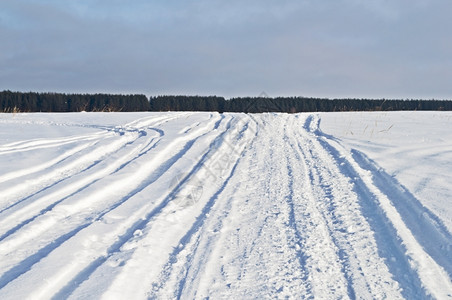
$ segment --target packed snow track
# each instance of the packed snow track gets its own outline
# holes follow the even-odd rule
[[[177,113],[97,114],[48,114],[2,115],[0,121],[0,299],[175,299],[265,299],[269,298],[338,299],[452,299],[452,236],[449,229],[435,212],[425,206],[406,188],[362,152],[345,146],[342,140],[321,131],[321,114],[230,114],[181,112]]]

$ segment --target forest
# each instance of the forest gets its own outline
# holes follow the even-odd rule
[[[264,112],[285,112],[289,113],[306,112],[372,111],[374,111],[439,110],[452,111],[452,100],[390,99],[337,99],[302,97],[240,97],[228,99],[217,96],[202,96],[168,95],[156,96],[148,98],[144,95],[138,94],[125,95],[117,94],[75,94],[53,93],[21,92],[4,91],[0,93],[0,112],[71,112],[92,111],[117,112],[154,111],[206,111],[229,112],[259,113]]]
[[[29,92],[25,93],[19,92],[4,91],[0,93],[0,111],[7,112],[70,112],[93,111],[123,111],[127,112],[140,111],[149,111],[149,99],[144,95],[123,95],[101,94],[74,94],[52,93],[43,93]]]

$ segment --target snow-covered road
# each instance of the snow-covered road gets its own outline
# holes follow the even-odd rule
[[[0,299],[64,299],[68,298],[143,299],[205,299],[308,298],[418,299],[423,298],[452,299],[452,236],[446,221],[362,151],[321,130],[322,114],[229,114],[180,112],[115,114],[111,113],[0,115]]]

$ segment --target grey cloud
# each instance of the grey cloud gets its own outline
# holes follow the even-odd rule
[[[353,0],[331,1],[198,1],[174,1],[153,3],[148,1],[73,1],[69,4],[59,1],[11,1],[0,3],[0,36],[5,43],[0,44],[0,89],[27,90],[47,90],[73,92],[136,92],[150,95],[179,93],[216,94],[227,96],[255,95],[264,90],[271,95],[295,95],[341,97],[348,96],[367,97],[450,97],[452,90],[446,79],[450,74],[452,52],[451,25],[447,13],[452,5],[445,1],[361,1]]]

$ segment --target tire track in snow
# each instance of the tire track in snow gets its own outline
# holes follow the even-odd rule
[[[56,168],[60,168],[56,165],[64,161],[72,161],[78,157],[75,154],[86,148],[90,147],[91,153],[95,143],[100,144],[101,140],[113,139],[118,136],[123,136],[126,134],[137,133],[140,135],[137,139],[147,134],[143,127],[147,125],[150,130],[149,125],[158,126],[170,120],[184,115],[176,114],[172,116],[165,115],[159,116],[146,117],[121,126],[111,126],[89,125],[59,123],[50,122],[51,125],[56,126],[81,127],[102,130],[89,135],[73,136],[65,138],[49,139],[28,140],[0,146],[1,149],[8,148],[15,145],[26,145],[21,147],[16,147],[18,152],[37,150],[42,147],[33,148],[29,145],[44,145],[48,148],[53,147],[60,147],[69,143],[79,143],[83,141],[90,141],[94,140],[94,142],[80,145],[75,145],[56,158],[41,164],[31,166],[33,167],[18,170],[7,173],[0,176],[0,184],[7,181],[37,173],[46,169],[48,170]],[[27,178],[22,179],[24,182],[26,179],[28,185],[33,184],[39,184],[39,180],[35,179],[38,174],[31,179]],[[66,167],[66,170],[62,169],[61,173],[67,173],[68,178],[71,175],[67,172],[76,164],[72,164]],[[8,188],[5,188],[3,194],[5,198],[8,193]],[[137,126],[131,127],[135,124],[144,125],[141,127]],[[136,141],[129,141],[127,145],[131,144]],[[94,164],[86,168],[88,169],[96,165]],[[100,160],[94,158],[93,161],[96,162]],[[33,152],[27,155],[34,155]]]
[[[8,205],[0,210],[0,214],[15,207],[17,205],[23,205],[22,202],[34,202],[23,209],[22,213],[36,207],[41,207],[39,203],[49,203],[50,199],[55,198],[62,199],[72,195],[78,191],[91,184],[90,180],[95,181],[101,178],[116,168],[124,164],[128,161],[133,161],[129,156],[136,158],[144,154],[151,149],[158,143],[158,140],[153,140],[156,132],[162,138],[163,133],[160,129],[156,128],[162,124],[179,116],[179,114],[175,116],[165,116],[158,118],[151,117],[146,118],[146,123],[142,118],[139,124],[148,126],[146,129],[142,128],[130,128],[129,124],[122,126],[116,126],[117,130],[121,127],[125,127],[129,128],[124,132],[142,132],[138,137],[116,147],[111,147],[115,142],[111,144],[100,146],[106,151],[100,158],[98,154],[93,157],[93,148],[94,144],[91,145],[90,152],[80,154],[83,155],[77,159],[70,156],[65,160],[73,160],[69,164],[61,167],[54,165],[46,166],[49,172],[45,173],[38,178],[33,178],[32,183],[45,186],[44,188],[30,192],[30,181],[27,181],[28,188],[24,192],[29,194],[20,200],[14,201],[10,200]],[[104,160],[112,156],[119,153],[127,147],[133,145],[134,148],[127,152],[124,157],[120,158],[112,164],[105,166],[96,171],[97,176],[89,173],[91,171],[103,163]],[[69,179],[71,180],[77,176],[82,177],[78,183],[71,183],[71,186],[62,188],[59,192],[55,191],[55,186],[64,182]],[[17,185],[10,188],[13,192],[19,190],[24,190],[22,185]],[[146,137],[149,143],[144,142],[135,146],[134,144],[140,139]],[[34,174],[33,170],[25,169],[25,171],[18,171],[18,173],[27,173],[22,175]],[[85,161],[92,164],[83,167],[79,166],[80,161]],[[8,190],[3,190],[4,202],[7,198]],[[40,195],[44,193],[50,189],[52,190],[52,195]],[[73,166],[78,166],[75,170],[74,171]],[[39,197],[38,201],[32,200]],[[87,172],[91,177],[86,176]],[[48,181],[47,185],[43,182]],[[18,221],[17,216],[14,219]],[[149,127],[151,125],[156,127]]]
[[[384,261],[379,255],[371,227],[362,214],[358,195],[355,191],[353,180],[339,171],[340,166],[329,152],[323,148],[316,136],[307,131],[310,118],[309,116],[304,125],[301,121],[298,126],[301,130],[297,134],[298,147],[308,165],[310,180],[308,181],[321,209],[322,214],[327,223],[329,234],[337,249],[340,260],[343,265],[342,273],[345,274],[348,284],[348,297],[353,298],[357,297],[370,298],[401,298],[399,286],[394,280]]]
[[[112,130],[108,130],[105,132],[100,132],[89,135],[76,136],[60,139],[41,139],[37,140],[17,142],[0,146],[0,155],[4,155],[9,154],[20,152],[26,152],[41,149],[60,147],[69,144],[101,139],[112,135]]]
[[[101,132],[93,135],[100,137],[93,144],[89,145],[89,152],[84,153],[80,153],[80,157],[75,157],[75,153],[63,160],[56,161],[56,163],[69,162],[65,165],[59,166],[54,164],[50,165],[47,164],[45,169],[39,166],[38,170],[43,170],[47,169],[48,171],[38,177],[35,175],[31,178],[27,178],[21,179],[27,183],[27,189],[24,190],[21,185],[13,185],[12,187],[4,189],[2,193],[4,203],[8,204],[7,208],[0,209],[0,213],[5,210],[22,202],[50,188],[56,184],[93,168],[101,162],[105,158],[119,152],[128,146],[133,144],[143,137],[147,136],[147,130],[157,127],[167,122],[188,115],[186,114],[176,114],[168,116],[144,118],[130,123],[123,126],[107,127],[105,135]],[[6,178],[13,177],[18,178],[18,175],[22,176],[29,175],[36,173],[37,166],[18,172],[19,174],[5,174]],[[98,129],[104,129],[104,126],[92,126]],[[110,143],[102,144],[103,141],[107,141],[113,139]],[[135,124],[138,124],[144,127],[131,127]],[[95,144],[100,144],[94,149]]]
[[[226,253],[232,253],[220,259],[221,266],[219,274],[212,283],[218,282],[216,289],[206,290],[219,297],[236,298],[253,298],[264,296],[271,298],[295,297],[300,294],[309,297],[311,293],[310,283],[304,280],[307,276],[306,271],[299,259],[300,251],[296,246],[297,240],[296,234],[290,224],[290,209],[286,200],[291,194],[288,169],[284,168],[285,150],[282,138],[283,134],[281,120],[275,120],[273,114],[267,114],[258,119],[260,127],[258,138],[255,143],[256,147],[249,151],[250,170],[244,181],[252,184],[252,190],[241,190],[233,205],[230,215],[231,223],[231,229],[226,236],[225,244],[216,246],[217,250]]]
[[[260,294],[269,297],[290,297],[309,294],[309,283],[303,283],[303,276],[295,249],[294,233],[292,228],[283,223],[290,217],[284,195],[289,187],[286,180],[278,180],[285,177],[275,172],[272,180],[253,186],[253,192],[244,186],[256,179],[263,173],[269,173],[277,164],[270,163],[281,158],[276,154],[282,149],[280,140],[275,144],[269,145],[273,140],[268,139],[268,134],[277,134],[276,128],[264,128],[264,121],[260,119],[256,137],[241,160],[240,169],[251,172],[243,184],[239,175],[232,178],[232,182],[221,195],[222,201],[218,201],[206,220],[206,224],[192,237],[192,241],[181,250],[177,250],[178,254],[171,265],[172,273],[158,280],[165,288],[151,293],[151,298],[202,298],[210,296],[217,298],[255,297]],[[267,190],[271,185],[274,192],[269,193],[280,200],[260,202],[263,207],[258,210],[262,215],[252,208],[254,202],[246,200],[268,197]],[[247,216],[250,212],[248,228],[236,224],[234,220],[240,220],[242,213]],[[232,262],[223,258],[224,253],[230,253],[239,261]],[[237,242],[231,243],[229,239],[237,237]],[[261,266],[256,265],[256,259],[261,259]],[[232,265],[237,265],[236,272],[231,269]],[[284,174],[284,169],[273,169]],[[261,248],[269,242],[268,249]],[[243,221],[245,226],[248,219]],[[239,231],[245,232],[242,236]]]
[[[34,194],[24,199],[31,203],[23,207],[14,207],[18,204],[9,207],[0,212],[5,215],[0,222],[0,227],[5,233],[0,236],[0,242],[4,239],[32,221],[50,211],[59,204],[93,185],[103,178],[114,174],[118,172],[135,160],[144,155],[151,150],[157,145],[164,133],[157,129],[154,129],[156,134],[153,136],[149,136],[149,141],[139,147],[133,148],[128,152],[112,163],[106,163],[91,174],[84,174],[88,172],[86,171],[80,174],[81,178],[73,182],[69,185],[45,195],[40,195]],[[60,180],[51,185],[53,186],[64,181]],[[15,208],[15,211],[10,212],[11,208]]]
[[[229,132],[225,132],[217,138],[219,140],[213,143],[218,145],[213,154],[209,156],[209,160],[214,162],[221,161],[223,156],[231,150],[234,154],[234,158],[228,157],[231,161],[229,166],[225,166],[228,170],[224,170],[227,174],[226,178],[222,179],[221,184],[210,182],[213,178],[208,174],[208,178],[201,181],[202,186],[215,186],[216,188],[209,192],[209,199],[203,207],[196,220],[182,237],[176,244],[177,246],[169,255],[168,261],[163,267],[161,272],[156,281],[152,283],[152,288],[150,291],[149,298],[161,298],[170,297],[181,298],[186,284],[187,279],[195,277],[192,275],[187,275],[195,270],[195,274],[199,273],[202,267],[199,263],[195,265],[193,262],[193,256],[198,250],[199,245],[202,243],[201,239],[206,231],[206,227],[205,223],[209,223],[211,214],[218,217],[216,213],[218,209],[217,206],[222,207],[222,203],[218,204],[217,201],[220,196],[228,185],[230,180],[234,175],[243,153],[247,149],[243,147],[249,144],[251,139],[254,139],[255,135],[246,137],[245,135],[249,130],[250,122],[255,122],[250,120],[239,127],[236,122],[234,126],[238,130],[237,135],[225,142],[232,134]],[[162,289],[169,284],[170,278],[174,276],[178,278],[177,282],[173,282],[175,286],[168,296],[161,296]],[[202,165],[205,169],[206,164],[213,164],[205,160]],[[215,218],[217,224],[221,222],[222,218]],[[237,148],[231,149],[232,145]],[[241,125],[241,120],[237,123]],[[237,147],[240,143],[242,147]],[[202,252],[206,248],[201,248]],[[254,128],[251,132],[253,134]]]
[[[314,195],[313,185],[315,180],[312,173],[313,165],[308,165],[310,161],[300,146],[300,142],[297,138],[295,132],[301,129],[295,118],[286,128],[286,133],[285,140],[292,150],[292,160],[287,162],[287,166],[292,176],[292,195],[297,201],[290,200],[291,212],[291,226],[297,226],[298,223],[301,229],[297,229],[299,240],[299,246],[305,251],[303,262],[309,274],[308,278],[314,292],[315,297],[326,298],[331,298],[354,297],[353,291],[346,276],[343,253],[335,240],[332,229],[327,218],[323,212],[324,207],[320,200],[324,195]],[[297,171],[302,174],[296,174]],[[298,165],[298,169],[294,168]]]
[[[184,241],[184,247],[175,247],[167,264],[163,267],[158,279],[152,285],[149,296],[151,298],[178,298],[189,297],[194,298],[206,294],[206,287],[211,286],[205,276],[212,267],[208,267],[212,261],[215,265],[217,256],[213,253],[218,251],[217,245],[222,243],[217,240],[224,236],[219,234],[225,230],[223,223],[226,222],[229,216],[232,204],[232,197],[224,190],[231,188],[231,184],[223,184],[220,188],[223,193],[217,195],[218,199],[209,209],[209,213],[205,214],[204,224],[196,231],[192,228],[189,240],[187,238],[188,233],[178,242]],[[249,115],[253,125],[251,133],[254,132],[250,146],[246,147],[244,151],[249,151],[256,140],[259,130],[258,123],[253,116]],[[251,123],[248,122],[240,131],[238,135],[240,140],[244,139],[243,133]],[[238,158],[233,168],[234,173],[240,161],[243,155]],[[243,184],[240,182],[231,189],[237,191],[237,185]],[[228,201],[220,200],[220,199],[227,197]],[[231,145],[236,145],[241,143],[231,143]],[[232,151],[236,154],[241,154],[237,151]],[[227,179],[231,179],[232,174]]]
[[[194,131],[187,135],[172,141],[166,146],[166,150],[162,149],[150,161],[139,167],[142,171],[147,170],[149,166],[151,166],[157,163],[157,173],[154,172],[156,168],[150,168],[149,171],[142,172],[136,170],[136,175],[129,180],[131,181],[135,181],[139,178],[145,179],[149,174],[154,173],[153,176],[130,192],[127,196],[123,198],[112,206],[104,210],[93,220],[84,220],[85,224],[81,225],[73,231],[73,235],[69,236],[71,238],[82,230],[91,225],[92,222],[100,221],[106,214],[127,201],[160,177],[170,166],[175,164],[192,146],[196,140],[203,136],[213,128],[217,128],[223,118],[223,117],[216,120],[214,119],[209,120],[205,126]],[[132,229],[127,229],[125,235],[119,237],[119,242],[110,247],[114,249],[118,248],[129,239],[133,236],[133,232],[137,230],[137,224],[133,224]],[[38,263],[40,261],[35,261],[31,262],[27,261],[27,266],[18,265],[15,268],[18,273],[21,269],[30,269],[32,264]],[[164,163],[158,163],[173,150],[174,153],[174,147],[178,152],[168,159],[163,159]],[[186,144],[179,150],[177,150],[179,144]],[[58,250],[61,245],[57,247],[53,247],[49,250]],[[41,259],[46,257],[50,252],[43,254]],[[38,230],[43,231],[43,226],[38,226]],[[143,211],[139,215],[138,219],[142,219]],[[113,182],[109,184],[117,187],[118,185]],[[4,286],[9,282],[5,282],[0,281]],[[143,225],[143,219],[137,223]],[[84,202],[88,205],[90,204],[87,202],[85,197]],[[61,216],[67,218],[66,213]],[[82,207],[77,210],[80,211],[84,208]],[[159,207],[153,209],[154,212]],[[71,213],[75,215],[77,211]],[[130,218],[132,221],[137,219]],[[112,238],[117,238],[117,236],[113,236]],[[67,240],[63,240],[61,243],[65,242]],[[159,204],[163,207],[165,205]],[[6,246],[4,244],[0,246]],[[2,247],[6,248],[10,247]]]
[[[9,216],[1,220],[0,223],[10,224],[16,220],[20,220],[19,216],[25,212],[29,212],[31,208],[35,208],[35,206],[41,202],[48,203],[48,202],[52,203],[51,208],[47,207],[43,209],[44,212],[48,211],[56,205],[67,198],[76,194],[95,183],[106,176],[111,175],[116,173],[135,160],[146,154],[155,147],[159,140],[155,140],[156,137],[161,138],[164,133],[160,129],[149,128],[157,134],[150,137],[148,143],[139,144],[138,146],[133,148],[124,156],[123,156],[111,163],[106,164],[103,168],[88,176],[85,173],[81,174],[81,179],[75,182],[72,182],[70,186],[63,188],[63,191],[59,190],[43,197],[37,199],[32,202],[32,204],[20,209],[17,213]],[[41,213],[32,217],[35,218],[43,213]],[[57,181],[58,183],[62,181]]]
[[[93,145],[83,153],[82,152],[78,158],[71,157],[63,160],[68,163],[58,167],[50,168],[48,172],[46,172],[38,177],[34,177],[24,180],[24,185],[25,183],[28,189],[24,189],[22,185],[14,185],[3,190],[3,203],[7,205],[6,210],[26,200],[31,196],[34,196],[60,182],[77,174],[82,173],[94,167],[106,157],[122,149],[137,140],[142,135],[135,133],[131,133],[129,134],[125,134],[119,139],[114,138],[110,143],[101,143],[105,141],[96,141],[97,147],[93,149]]]
[[[54,178],[55,181],[49,186],[40,191],[33,193],[27,197],[1,210],[0,214],[7,212],[0,222],[0,227],[4,231],[8,231],[0,237],[0,241],[14,231],[41,215],[50,210],[55,206],[69,197],[74,195],[93,184],[102,178],[117,172],[155,147],[164,133],[160,129],[154,128],[149,128],[148,131],[155,134],[143,134],[142,136],[147,138],[148,141],[134,146],[126,153],[116,160],[112,163],[99,161],[71,177],[66,177],[62,179]],[[55,190],[55,186],[70,178],[71,180],[77,177],[82,177],[69,185],[65,186],[60,189]],[[16,208],[17,205],[26,201],[30,203],[26,206]],[[51,188],[51,194],[40,195]],[[90,174],[86,174],[90,169],[94,172]],[[93,171],[94,165],[99,167],[95,170]],[[4,229],[5,225],[10,227],[10,229]],[[17,210],[11,212],[12,208]],[[123,148],[115,150],[117,152]],[[50,177],[46,174],[45,177]]]
[[[250,259],[254,252],[267,257],[265,264],[269,266],[270,271],[269,278],[265,279],[271,282],[276,279],[278,280],[277,289],[273,291],[269,290],[269,297],[298,297],[302,294],[304,298],[313,298],[313,288],[308,279],[310,275],[306,265],[306,252],[301,246],[303,237],[295,220],[295,203],[298,197],[294,190],[295,185],[294,170],[291,165],[296,165],[292,151],[287,146],[287,137],[288,119],[277,118],[278,114],[269,114],[267,118],[263,118],[261,140],[269,140],[269,155],[268,164],[264,164],[263,168],[254,177],[259,178],[264,174],[271,174],[271,176],[263,181],[264,185],[257,188],[266,192],[260,196],[265,198],[274,206],[262,211],[266,216],[261,224],[255,240],[251,245],[246,260]],[[275,252],[286,258],[287,262],[279,262],[279,258],[272,257],[271,250],[263,248],[269,238],[276,246]],[[249,273],[254,273],[253,266],[248,263],[244,264],[244,272],[241,273],[241,277]],[[274,228],[284,234],[273,242],[275,234],[270,228]],[[288,279],[278,278],[282,272],[289,272],[283,276]],[[301,281],[296,288],[291,284],[296,282]],[[254,156],[259,160],[259,150]]]
[[[128,296],[166,298],[282,298],[286,297],[309,298],[450,298],[450,234],[437,218],[380,168],[361,153],[345,149],[340,142],[320,131],[317,116],[266,114],[251,116],[259,124],[253,138],[245,124],[238,125],[228,113],[216,122],[212,119],[195,122],[176,131],[168,143],[162,132],[152,137],[153,126],[160,121],[171,128],[171,122],[192,117],[190,113],[150,118],[143,118],[117,128],[125,132],[146,131],[147,135],[118,150],[114,156],[104,159],[91,168],[54,184],[23,202],[0,213],[0,223],[14,212],[22,212],[19,222],[0,230],[0,298],[91,298]],[[240,140],[254,140],[245,151],[232,152],[226,174],[214,176],[203,167],[221,159],[228,149],[227,144],[246,146]],[[178,206],[174,200],[191,184],[200,179],[205,186],[202,200],[185,207]],[[179,170],[189,170],[176,186],[167,189],[170,180]],[[53,193],[52,197],[27,212],[27,207]],[[64,185],[74,188],[63,193]],[[82,185],[80,179],[85,176],[87,180]],[[115,165],[106,172],[108,164]],[[124,157],[120,164],[116,157]],[[6,226],[16,219],[10,218]]]
[[[391,176],[373,162],[362,153],[356,150],[351,150],[352,157],[360,166],[363,170],[367,170],[372,176],[373,181],[376,187],[389,198],[400,214],[403,220],[407,226],[427,253],[441,266],[445,269],[451,279],[452,277],[452,235],[438,217],[427,208],[422,205],[411,193]]]
[[[110,257],[120,252],[123,247],[132,240],[138,238],[135,232],[140,232],[146,228],[151,221],[155,218],[165,209],[169,202],[180,189],[180,186],[176,186],[162,201],[157,201],[158,205],[146,205],[140,208],[140,211],[133,216],[128,218],[125,223],[128,225],[120,224],[122,232],[115,232],[109,236],[112,239],[118,239],[106,250],[106,254],[102,255],[90,263],[82,271],[83,264],[72,269],[78,270],[78,274],[73,277],[68,283],[68,284],[55,294],[54,298],[68,298],[85,281],[100,267],[107,262]],[[187,180],[199,167],[203,163],[203,159],[209,155],[209,151],[203,155],[201,160],[194,166],[192,171],[181,182],[181,184]],[[214,126],[214,131],[218,129],[220,125],[220,122],[224,120],[224,116],[221,116],[220,120],[217,121]],[[189,148],[184,149],[181,153],[185,154],[196,140],[200,137],[206,135],[204,134],[192,141]],[[220,135],[226,133],[229,128],[229,124],[231,120],[229,120],[224,131]],[[99,253],[93,253],[92,256],[99,256]],[[216,138],[212,144],[217,143],[218,138]],[[101,252],[105,252],[104,248]],[[168,168],[162,168],[167,170]]]
[[[82,180],[78,181],[78,186],[71,186],[70,189],[66,189],[62,192],[68,192],[67,195],[60,199],[59,196],[64,195],[61,191],[51,194],[47,197],[41,198],[29,205],[8,216],[0,221],[1,225],[14,225],[0,237],[0,242],[18,231],[34,221],[38,218],[44,216],[49,213],[59,204],[68,198],[75,195],[79,192],[95,183],[103,177],[95,179],[92,175]],[[32,266],[58,247],[65,241],[71,238],[82,229],[89,226],[90,222],[96,220],[84,219],[84,224],[54,240],[49,240],[49,243],[41,248],[37,248],[36,253],[24,259],[20,264],[13,267],[0,277],[0,288],[8,284],[10,280],[31,269]],[[20,236],[15,236],[14,239],[10,239],[3,243],[0,247],[3,251],[7,251],[14,253],[15,249],[33,238],[45,233],[57,224],[58,220],[50,220],[50,222],[42,222],[35,225],[36,230],[30,229]],[[93,175],[104,175],[115,168],[115,165],[110,165],[108,169],[103,169]],[[49,206],[41,208],[36,208],[34,204],[43,204],[39,202],[46,202],[49,198],[53,200]],[[68,216],[54,214],[54,217],[61,221]],[[99,219],[106,213],[115,207],[111,207],[98,216]],[[121,166],[112,173],[115,173],[123,168]],[[16,261],[22,259],[14,257]],[[38,214],[33,213],[38,209]],[[73,212],[75,215],[77,212]]]
[[[51,203],[50,207],[46,207],[37,215],[33,215],[33,209],[41,209],[38,207],[34,207],[34,204],[41,204],[40,201],[44,202],[49,199],[38,198],[29,205],[16,212],[17,213],[1,219],[0,221],[3,225],[14,226],[14,222],[21,221],[20,216],[24,216],[25,212],[32,216],[30,219],[25,221],[14,228],[9,230],[6,234],[3,234],[2,239],[14,232],[35,219],[43,215],[47,212],[52,210],[55,206],[67,198],[76,194],[85,188],[93,184],[98,180],[112,172],[110,175],[116,173],[132,161],[146,153],[153,148],[155,143],[151,140],[148,145],[146,145],[137,149],[135,148],[131,150],[130,155],[121,158],[113,164],[108,164],[106,168],[99,171],[84,179],[83,175],[81,180],[68,187],[69,192],[65,193],[58,191],[56,193],[48,195],[54,201],[46,201]],[[1,248],[8,249],[11,245],[2,243]],[[37,231],[44,232],[46,227],[45,226]],[[143,150],[147,150],[142,153],[138,153],[138,150]],[[34,232],[33,235],[36,236],[38,232]],[[17,238],[18,241],[21,242],[21,238]],[[8,250],[14,250],[13,248]]]
[[[143,230],[144,235],[135,242],[147,244],[145,248],[151,247],[148,243],[153,243],[162,239],[156,237],[162,234],[165,236],[180,236],[180,240],[167,240],[163,243],[159,243],[157,247],[168,251],[173,248],[170,244],[177,246],[173,253],[167,252],[169,262],[166,266],[170,268],[172,259],[179,252],[178,247],[183,248],[190,240],[205,220],[205,216],[215,202],[217,196],[213,195],[204,205],[204,201],[196,203],[187,209],[200,211],[194,220],[192,215],[187,222],[194,222],[186,224],[191,229],[179,228],[181,226],[175,226],[168,218],[175,214],[184,215],[183,210],[175,204],[171,202],[183,188],[185,185],[190,183],[190,179],[195,173],[198,178],[203,178],[212,176],[205,166],[210,161],[215,161],[219,159],[222,154],[220,149],[224,143],[225,135],[229,134],[231,125],[229,121],[225,129],[216,137],[198,163],[189,171],[187,176],[180,181],[179,185],[174,188],[163,201],[163,205],[156,210],[150,213],[146,218],[146,224],[142,224],[138,229]],[[131,295],[145,295],[148,291],[147,286],[151,289],[153,274],[157,277],[159,273],[157,265],[162,265],[163,271],[166,267],[163,267],[164,262],[153,259],[153,255],[163,255],[160,253],[150,253],[147,257],[145,264],[136,265],[136,261],[133,257],[127,262],[125,268],[133,265],[133,270],[123,271],[114,282],[118,283],[112,285],[116,289],[106,291],[112,295],[107,297],[114,297],[117,288],[126,290]],[[141,274],[142,281],[140,285],[136,285],[136,282],[128,282],[130,276],[127,272],[137,273]],[[136,253],[137,260],[142,258],[143,253]],[[221,186],[213,185],[221,190],[224,183]],[[137,251],[140,252],[142,249],[138,247]],[[151,236],[152,240],[146,241]]]
[[[66,159],[71,157],[77,153],[89,147],[93,147],[93,143],[87,143],[72,148],[66,151],[61,155],[52,160],[32,167],[27,169],[22,169],[10,172],[0,176],[0,183],[8,181],[28,175],[50,168]]]
[[[357,188],[363,202],[362,209],[372,224],[374,232],[379,242],[380,254],[386,257],[386,262],[391,271],[402,286],[404,296],[408,298],[419,297],[452,298],[452,285],[450,277],[445,270],[450,270],[450,248],[446,247],[451,240],[450,234],[434,215],[425,208],[420,206],[417,200],[412,203],[408,193],[390,178],[382,176],[380,168],[371,167],[364,159],[364,155],[358,156],[356,151],[348,152],[333,138],[321,132],[319,126],[320,120],[311,117],[306,124],[306,128],[318,136],[323,147],[332,153],[338,164],[342,166],[341,172],[355,178]],[[375,211],[366,209],[371,206]],[[429,252],[439,261],[433,259]],[[418,223],[425,226],[420,228]],[[401,201],[410,201],[405,204]]]
[[[274,191],[283,191],[278,194],[264,194],[264,197],[272,197],[274,208],[268,208],[262,211],[264,218],[251,227],[256,229],[257,235],[253,239],[249,234],[245,235],[252,241],[241,240],[236,245],[245,249],[243,256],[231,264],[240,264],[239,273],[235,283],[226,290],[211,290],[209,294],[206,287],[209,282],[218,286],[218,281],[208,281],[201,285],[201,292],[197,289],[203,280],[199,270],[205,270],[209,267],[202,264],[209,264],[215,267],[215,260],[221,259],[217,256],[209,260],[206,255],[215,251],[198,246],[209,235],[207,231],[196,236],[193,247],[189,248],[188,257],[198,256],[198,262],[188,259],[188,263],[179,268],[185,271],[185,275],[179,276],[183,288],[188,277],[191,281],[188,290],[181,290],[181,286],[175,289],[177,293],[171,296],[193,298],[214,295],[221,297],[254,297],[258,295],[266,295],[270,297],[301,297],[305,298],[314,297],[327,298],[354,297],[345,289],[347,282],[344,278],[344,267],[336,264],[340,259],[331,244],[319,245],[323,240],[328,240],[333,231],[328,229],[325,220],[323,227],[319,226],[324,218],[317,209],[316,201],[313,196],[309,200],[301,198],[300,194],[305,192],[311,180],[308,175],[306,166],[300,171],[297,164],[302,163],[302,159],[296,146],[290,143],[293,139],[293,123],[285,124],[285,132],[278,131],[280,125],[271,124],[277,128],[264,129],[269,133],[259,138],[272,141],[272,146],[267,145],[270,157],[265,159],[270,164],[258,170],[255,176],[259,179],[259,174],[272,174],[272,178],[279,179],[267,185]],[[274,289],[274,291],[257,289],[250,288],[249,282],[245,282],[241,292],[240,283],[250,275],[250,280],[256,285],[265,283],[269,285],[272,281],[272,277],[276,275],[270,271],[267,277],[256,277],[260,269],[251,259],[257,252],[262,259],[261,264],[267,265],[272,269],[271,263],[279,265],[278,260],[262,252],[262,241],[268,240],[270,232],[268,228],[275,226],[282,232],[287,232],[287,239],[280,245],[294,249],[295,254],[306,287],[290,291],[288,283],[284,284],[285,290]],[[270,212],[276,209],[278,215],[287,221],[283,228],[276,223]],[[220,250],[224,245],[209,245],[222,253],[239,251],[238,249],[224,248]],[[288,161],[281,166],[276,168],[278,161]],[[257,190],[266,190],[265,185],[258,185]],[[324,262],[321,261],[323,253],[333,249],[330,253],[323,257]],[[221,238],[209,237],[212,243]],[[270,126],[271,122],[262,122],[262,126]],[[262,197],[257,194],[249,197],[257,199]],[[285,177],[280,174],[287,167]],[[170,297],[171,294],[163,294],[163,298]],[[174,260],[179,263],[183,256]],[[309,216],[307,220],[299,216]],[[272,153],[272,149],[276,149],[277,153]],[[199,269],[195,272],[189,272],[193,269]],[[163,278],[160,282],[165,282],[167,278]],[[241,197],[248,197],[245,192]],[[267,244],[265,251],[270,251]],[[284,144],[275,141],[283,140]],[[260,149],[259,155],[264,155]],[[309,205],[303,206],[306,201]],[[331,272],[336,272],[334,277]],[[275,136],[281,137],[276,140]],[[274,202],[278,199],[283,201]]]

